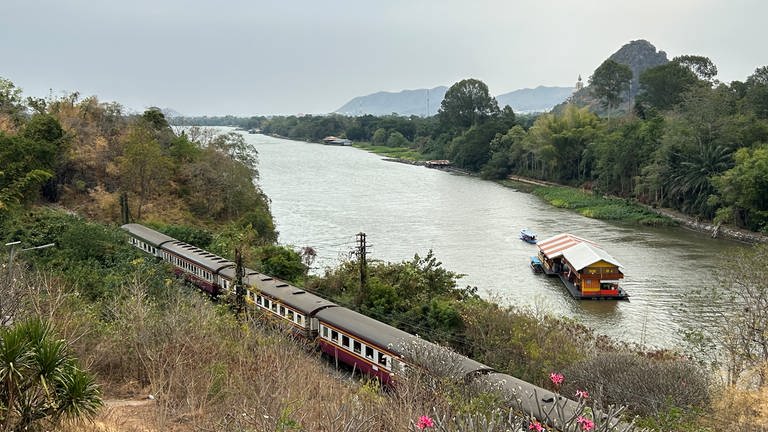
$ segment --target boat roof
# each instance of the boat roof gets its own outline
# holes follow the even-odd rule
[[[122,229],[128,232],[131,236],[139,238],[148,243],[158,248],[161,244],[176,240],[171,237],[152,229],[139,224],[132,223],[130,224],[126,224],[121,226]]]
[[[621,267],[621,264],[604,250],[589,243],[580,243],[563,251],[563,256],[568,262],[574,270],[578,271],[588,266],[597,262],[602,261]]]
[[[558,257],[563,255],[563,251],[581,243],[586,243],[597,247],[596,243],[568,233],[563,233],[537,242],[538,247],[544,256],[550,259]]]

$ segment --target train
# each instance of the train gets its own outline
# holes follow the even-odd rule
[[[317,344],[320,350],[330,357],[378,380],[385,385],[392,385],[410,368],[438,364],[437,358],[450,361],[448,367],[443,366],[440,372],[493,391],[501,391],[513,400],[520,410],[542,422],[561,424],[582,411],[584,405],[556,393],[503,373],[470,358],[458,354],[406,332],[349,309],[281,280],[245,267],[243,274],[247,303],[287,324],[296,333]],[[130,244],[172,266],[174,273],[212,295],[231,292],[235,288],[236,266],[234,262],[139,224],[131,223],[121,226],[128,234]]]

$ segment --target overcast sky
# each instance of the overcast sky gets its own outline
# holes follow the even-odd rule
[[[743,80],[759,66],[768,65],[768,40],[766,36],[767,0],[439,0],[302,0],[298,1],[224,0],[215,1],[177,0],[2,0],[0,7],[0,76],[13,81],[28,97],[76,91],[107,101],[117,101],[133,111],[155,106],[174,109],[186,115],[327,113],[335,110],[351,98],[376,92],[450,85],[470,76],[485,81],[494,95],[539,85],[572,86],[580,73],[585,80],[604,59],[631,40],[646,39],[672,57],[683,54],[708,55],[718,67],[720,81]]]

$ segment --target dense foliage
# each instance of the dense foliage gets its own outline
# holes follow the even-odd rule
[[[592,75],[590,89],[611,111],[618,106],[629,106],[628,82],[639,81],[639,92],[630,113],[620,110],[610,118],[602,118],[573,102],[554,113],[527,117],[517,116],[508,106],[500,110],[482,82],[472,79],[460,81],[450,88],[436,117],[365,116],[349,117],[337,115],[240,119],[268,133],[302,140],[319,141],[328,134],[371,143],[378,152],[413,159],[449,159],[456,167],[481,174],[484,178],[501,179],[514,175],[561,183],[656,206],[670,207],[698,218],[712,219],[756,231],[768,229],[767,184],[764,166],[768,136],[768,66],[759,68],[743,82],[721,83],[716,80],[717,68],[707,57],[687,55],[644,70],[639,77],[632,77],[630,69],[608,60]]]
[[[232,222],[255,229],[263,242],[274,242],[277,237],[266,197],[254,182],[258,177],[256,153],[239,134],[216,136],[191,129],[174,132],[160,110],[152,108],[139,115],[126,115],[119,104],[99,102],[94,96],[83,99],[76,93],[59,98],[22,100],[21,91],[5,80],[0,80],[0,218],[14,207],[40,199],[61,204],[103,221],[121,222],[120,195],[126,196],[130,215],[133,220],[167,220],[202,225],[218,222]]]

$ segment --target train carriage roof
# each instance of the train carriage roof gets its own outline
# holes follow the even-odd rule
[[[445,360],[453,363],[448,367],[457,378],[462,378],[471,373],[491,371],[490,367],[471,359],[449,351],[447,349],[391,326],[346,308],[337,307],[320,311],[315,315],[318,319],[363,340],[374,344],[408,360],[424,363],[424,361]]]
[[[121,226],[122,229],[128,232],[131,236],[142,239],[144,241],[156,247],[158,247],[167,242],[175,241],[175,239],[162,233],[139,224],[132,223],[130,224],[126,224]]]
[[[162,245],[162,249],[172,253],[195,263],[215,273],[222,269],[230,266],[234,266],[234,262],[208,252],[199,248],[177,240]]]
[[[260,273],[255,273],[244,276],[244,283],[253,287],[264,294],[308,316],[313,316],[319,310],[331,307],[338,306],[330,301],[282,281]]]

